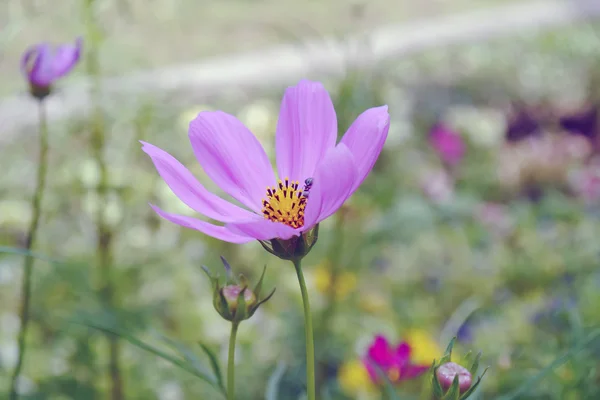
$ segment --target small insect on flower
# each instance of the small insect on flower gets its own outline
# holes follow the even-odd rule
[[[312,188],[313,182],[313,178],[307,178],[305,181],[303,190],[302,195],[302,197],[308,198],[309,196],[310,189]]]

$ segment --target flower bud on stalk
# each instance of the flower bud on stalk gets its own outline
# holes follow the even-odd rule
[[[217,312],[225,319],[232,322],[237,323],[250,318],[260,306],[271,298],[275,291],[275,288],[264,298],[259,300],[262,284],[266,270],[266,265],[264,268],[260,278],[253,290],[249,289],[247,280],[241,273],[238,279],[233,278],[231,267],[225,259],[226,258],[220,257],[225,267],[227,275],[226,283],[223,287],[219,284],[219,275],[212,275],[208,268],[202,267],[209,278],[213,286],[213,304]]]
[[[469,369],[451,361],[452,349],[456,340],[454,337],[448,346],[444,355],[439,361],[435,361],[431,369],[431,382],[434,400],[464,400],[468,398],[473,394],[488,368],[486,368],[473,385],[472,378],[478,371],[481,353],[476,355]],[[470,352],[464,358],[466,361],[472,359]]]

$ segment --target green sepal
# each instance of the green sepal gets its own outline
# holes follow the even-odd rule
[[[441,359],[439,364],[442,365],[446,363],[451,361],[452,352],[454,345],[456,341],[456,337],[453,337],[446,349],[444,355]]]
[[[459,380],[459,376],[460,375],[456,374],[450,387],[443,398],[445,400],[459,400],[460,395]]]
[[[248,318],[254,315],[255,312],[259,307],[261,305],[270,299],[274,294],[276,290],[276,288],[274,288],[264,299],[257,302],[255,306],[251,307],[251,311],[250,309],[249,312]]]
[[[317,224],[310,230],[302,233],[298,236],[293,236],[292,238],[284,240],[282,239],[258,240],[265,250],[281,259],[291,261],[299,261],[309,253],[316,243],[318,239],[318,235],[319,225]]]
[[[201,268],[205,273],[209,279],[213,288],[213,290],[217,290],[219,282],[218,281],[219,275],[213,275],[209,269],[205,266],[201,266]]]
[[[259,280],[254,288],[254,290],[253,292],[257,298],[257,300],[260,296],[260,292],[262,289],[263,280],[265,275],[267,266],[265,265],[262,272],[260,277]]]
[[[440,366],[436,364],[436,361],[434,361],[434,365],[432,368],[432,376],[431,381],[433,390],[434,398],[437,399],[442,399],[444,394],[443,388],[442,388],[440,383],[437,377],[437,371],[439,367]]]
[[[215,293],[214,305],[216,309],[222,317],[230,321],[233,316],[230,310],[226,299],[223,294],[221,289],[217,289]]]
[[[475,359],[473,362],[473,363],[469,369],[469,371],[471,374],[471,376],[475,376],[477,373],[478,367],[479,369],[480,359],[482,354],[480,351],[475,358]]]
[[[228,285],[232,285],[237,283],[234,276],[233,277],[232,269],[230,265],[226,259],[222,256],[220,256],[220,258],[225,268],[226,272],[226,284]]]

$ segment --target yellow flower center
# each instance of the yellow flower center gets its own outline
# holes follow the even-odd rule
[[[284,180],[279,180],[277,186],[267,188],[267,197],[262,201],[263,207],[262,212],[266,219],[276,222],[283,223],[293,228],[301,228],[304,224],[304,219],[305,209],[308,198],[308,193],[312,184],[312,179],[308,179],[303,188],[300,188],[298,181],[291,181],[287,178]]]
[[[400,372],[399,368],[395,367],[391,367],[393,368],[390,368],[387,374],[391,382],[395,382],[399,380],[400,376]]]

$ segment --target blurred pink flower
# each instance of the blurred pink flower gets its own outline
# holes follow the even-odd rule
[[[398,383],[402,381],[413,379],[423,374],[429,369],[430,365],[420,365],[411,363],[411,346],[406,342],[402,342],[396,347],[391,346],[387,339],[381,335],[377,335],[368,350],[363,360],[363,362],[373,382],[377,383],[381,382],[380,375],[381,372],[385,373],[392,383]]]
[[[487,202],[480,205],[474,210],[474,218],[492,232],[500,236],[505,236],[510,233],[514,226],[514,222],[506,206],[501,204],[491,203]]]
[[[451,166],[458,164],[464,156],[466,150],[464,142],[460,135],[445,125],[441,124],[436,124],[432,129],[429,136],[429,140],[431,145],[436,151],[443,162]]]
[[[597,162],[592,162],[587,166],[573,172],[569,178],[569,182],[575,194],[582,198],[587,204],[597,203],[600,199],[600,162],[596,161]]]
[[[53,48],[49,43],[42,43],[34,45],[27,49],[22,58],[21,63],[21,70],[31,85],[42,87],[49,87],[54,81],[70,72],[79,60],[82,47],[82,38],[77,38],[74,44],[66,44]]]
[[[277,181],[267,155],[256,137],[235,117],[221,111],[203,111],[189,124],[189,136],[194,154],[206,174],[226,193],[247,207],[239,207],[210,192],[176,159],[156,146],[143,142],[143,151],[149,155],[162,178],[181,201],[200,214],[222,223],[222,226],[187,216],[168,213],[153,205],[154,212],[174,223],[231,243],[246,243],[254,240],[289,239],[309,231],[317,224],[337,211],[359,186],[370,172],[381,151],[387,136],[390,122],[387,105],[368,109],[359,116],[337,145],[337,119],[331,98],[321,83],[302,80],[297,85],[287,89],[283,97],[276,133]]]
[[[454,196],[454,184],[452,178],[443,170],[436,171],[428,171],[424,172],[420,179],[420,185],[423,192],[433,203],[443,203],[449,201]]]

